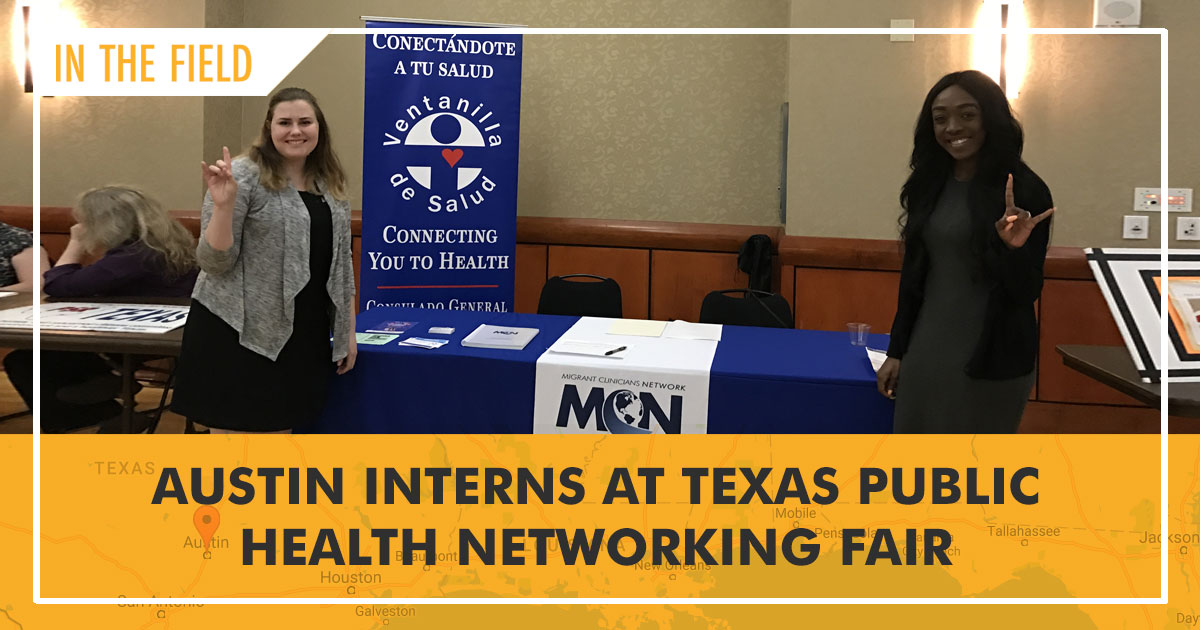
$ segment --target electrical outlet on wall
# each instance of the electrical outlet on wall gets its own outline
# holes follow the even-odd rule
[[[1123,221],[1123,231],[1122,238],[1127,239],[1149,239],[1149,217],[1142,215],[1125,215]]]
[[[1167,198],[1163,199],[1159,188],[1135,188],[1133,210],[1137,212],[1155,212],[1164,209],[1170,212],[1192,212],[1192,188],[1168,188]]]
[[[1177,221],[1176,240],[1200,240],[1200,217],[1178,217]]]

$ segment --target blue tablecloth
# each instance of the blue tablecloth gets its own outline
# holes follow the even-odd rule
[[[712,364],[709,389],[709,433],[891,433],[894,402],[878,394],[874,371],[864,349],[850,345],[847,332],[839,332],[731,326],[725,326]],[[887,335],[872,335],[869,342],[873,348],[887,349]]]
[[[375,308],[358,314],[357,330],[364,331],[388,320],[418,322],[403,335],[450,339],[448,344],[433,351],[391,343],[385,346],[359,345],[356,367],[346,375],[335,377],[324,415],[315,426],[297,428],[298,432],[351,433],[531,433],[532,425],[536,359],[577,321],[576,317],[415,309]],[[709,433],[891,433],[893,403],[876,393],[874,373],[862,348],[850,346],[846,333],[725,326],[712,366],[709,390]],[[540,329],[539,334],[521,351],[461,347],[460,340],[482,323]],[[454,334],[446,336],[428,334],[429,327],[454,327]],[[886,335],[872,335],[872,347],[886,348]]]

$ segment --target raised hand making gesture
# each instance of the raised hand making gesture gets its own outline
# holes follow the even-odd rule
[[[232,218],[238,187],[237,183],[233,176],[230,153],[228,147],[223,147],[223,158],[210,165],[202,161],[202,174],[213,203],[213,213],[202,236],[212,248],[221,251],[229,250],[233,246]]]
[[[237,192],[237,183],[232,174],[231,157],[228,147],[223,147],[223,158],[210,165],[202,161],[202,174],[215,206],[220,209],[227,210],[232,208]]]
[[[201,163],[205,191],[200,210],[201,234],[194,251],[201,270],[192,293],[193,299],[180,350],[172,409],[217,431],[258,432],[290,431],[293,426],[317,426],[326,406],[327,385],[335,362],[341,375],[352,368],[356,359],[355,284],[350,211],[345,173],[329,141],[329,125],[313,94],[294,86],[276,91],[270,98],[256,138],[239,156],[236,147],[222,147],[217,159]]]
[[[1020,248],[1025,244],[1033,230],[1038,224],[1047,219],[1055,212],[1055,208],[1051,208],[1034,217],[1029,212],[1016,206],[1013,191],[1013,176],[1009,174],[1006,185],[1005,194],[1005,215],[994,224],[1000,238],[1009,248],[1014,249]]]

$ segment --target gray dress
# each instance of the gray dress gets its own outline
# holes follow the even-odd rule
[[[967,199],[969,183],[950,179],[943,191],[921,237],[929,256],[923,299],[915,322],[910,344],[901,361],[893,427],[897,433],[1012,433],[1016,431],[1033,383],[1034,373],[1007,380],[985,380],[968,377],[965,368],[980,338],[992,281],[973,271],[977,268],[970,240],[971,223]]]

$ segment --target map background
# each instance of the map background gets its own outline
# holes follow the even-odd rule
[[[794,606],[772,605],[616,606],[413,605],[391,610],[404,616],[358,616],[355,605],[205,606],[201,608],[32,605],[26,558],[31,558],[30,436],[0,438],[0,468],[12,482],[0,528],[0,555],[8,568],[0,579],[0,623],[22,628],[63,627],[86,619],[89,627],[192,627],[259,622],[297,627],[383,628],[403,623],[419,628],[478,621],[498,625],[586,624],[598,627],[751,627],[790,620],[895,624],[1003,626],[1032,622],[1041,627],[1176,627],[1199,609],[1194,545],[1170,545],[1171,594],[1168,606],[978,606]],[[1157,436],[1007,436],[1003,438],[954,438],[938,446],[944,461],[987,455],[975,465],[1042,465],[1039,508],[1055,508],[1045,497],[1056,490],[1049,458],[1072,462],[1076,493],[1067,507],[1082,514],[1094,530],[1119,524],[1125,533],[1086,533],[1061,540],[1000,541],[994,557],[965,558],[951,567],[794,567],[791,575],[817,575],[842,596],[975,594],[983,596],[1078,596],[1097,584],[1084,584],[1067,570],[1076,566],[1111,578],[1113,564],[1130,566],[1137,597],[1156,595],[1158,544],[1136,544],[1146,531],[1157,531],[1156,490],[1121,487],[1132,470],[1157,470],[1157,459],[1129,457],[1116,466],[1108,452],[1153,453]],[[44,438],[45,469],[43,594],[80,585],[101,591],[141,580],[148,593],[130,589],[127,597],[170,596],[165,584],[189,582],[198,595],[222,596],[208,582],[235,589],[240,578],[253,583],[256,596],[351,597],[312,585],[312,567],[222,567],[216,557],[200,572],[199,550],[183,550],[178,543],[192,523],[173,515],[142,526],[112,523],[140,515],[158,475],[97,474],[98,445],[118,462],[126,454],[147,452],[144,437],[132,436],[96,440],[82,435]],[[175,448],[186,447],[192,460],[230,465],[230,450],[263,464],[287,449],[304,462],[271,465],[325,466],[328,458],[346,468],[347,505],[316,507],[314,518],[328,521],[331,509],[362,513],[354,498],[354,465],[364,460],[375,466],[470,465],[461,453],[471,449],[496,459],[487,465],[565,466],[577,446],[557,436],[379,436],[368,450],[359,439],[307,439],[215,438],[198,450],[195,438],[154,438],[153,459],[159,465],[183,466]],[[436,567],[441,596],[570,596],[572,591],[637,589],[625,596],[725,596],[721,582],[748,584],[762,596],[816,596],[794,590],[761,567],[738,567],[720,572],[618,569],[597,567],[574,574],[566,567],[488,567],[451,567]],[[707,465],[800,466],[807,471],[851,454],[866,458],[856,465],[886,466],[925,456],[900,436],[841,438],[835,451],[817,439],[793,438],[811,444],[803,449],[784,436],[748,438],[700,436],[707,448],[724,449],[730,458]],[[1172,436],[1172,532],[1198,533],[1200,518],[1196,481],[1200,455],[1200,436]],[[679,460],[706,455],[697,445],[648,440],[620,442],[608,437],[592,445],[597,461],[622,452],[625,466],[664,465],[671,470]],[[573,527],[577,524],[533,522],[528,511],[552,506],[481,506],[466,522],[480,530],[490,519],[517,519],[512,527]],[[405,597],[425,579],[396,580],[397,566],[369,568],[389,571],[387,586],[357,590],[357,597]],[[640,527],[645,506],[604,506],[606,524]],[[282,505],[260,526],[292,527],[305,507]],[[870,511],[870,527],[885,527],[891,505],[846,505],[842,509]],[[76,493],[66,506],[52,488],[85,490],[108,507],[83,506]],[[72,514],[73,533],[55,531],[58,510]],[[110,546],[121,539],[143,543],[143,552],[130,554]],[[237,531],[228,505],[218,536]],[[1107,541],[1121,546],[1116,556],[1086,547]],[[993,462],[994,450],[1018,448],[1011,461]],[[733,525],[716,509],[703,526]],[[152,506],[190,517],[194,506]],[[1104,586],[1119,596],[1131,596],[1119,579]],[[175,542],[163,549],[150,542],[161,532]],[[756,506],[744,521],[759,524],[764,506]],[[292,593],[294,576],[284,569],[301,569],[301,589]],[[855,485],[839,473],[843,494]],[[374,448],[392,455],[376,462]],[[589,498],[601,489],[587,481]],[[122,488],[139,488],[128,501]],[[1089,465],[1104,462],[1107,475]],[[835,556],[824,543],[821,557]]]

